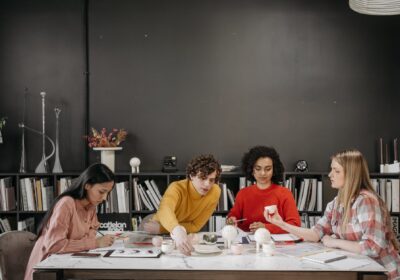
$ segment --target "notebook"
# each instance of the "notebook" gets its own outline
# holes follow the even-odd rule
[[[347,256],[339,252],[335,251],[330,251],[326,252],[323,252],[310,255],[302,257],[302,259],[319,263],[328,263],[336,261],[347,258]]]

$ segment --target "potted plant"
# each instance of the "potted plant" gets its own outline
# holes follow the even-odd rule
[[[86,136],[88,143],[89,147],[96,151],[101,151],[101,162],[109,167],[113,172],[115,169],[115,151],[123,149],[119,146],[122,142],[126,140],[127,132],[125,129],[118,129],[114,128],[108,133],[106,128],[102,128],[100,132],[94,128],[91,128],[91,135]]]

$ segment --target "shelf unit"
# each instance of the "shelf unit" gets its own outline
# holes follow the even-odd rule
[[[301,181],[305,179],[305,178],[309,179],[314,178],[322,182],[322,211],[311,211],[303,210],[298,212],[302,218],[302,223],[306,219],[310,217],[317,216],[322,216],[328,203],[333,200],[337,193],[337,191],[331,187],[330,180],[328,176],[329,172],[284,172],[284,184],[291,177],[297,178],[295,179],[295,187],[300,193]],[[400,180],[400,173],[370,173],[371,180],[377,179],[394,180]],[[400,211],[389,211],[392,218],[392,222],[394,225],[394,229],[398,237],[400,237],[399,230]],[[309,224],[305,223],[304,226],[309,226]]]
[[[66,172],[57,174],[49,173],[42,174],[34,173],[0,173],[0,178],[11,177],[13,186],[15,186],[16,209],[8,211],[0,211],[0,218],[8,218],[11,224],[12,229],[17,229],[17,222],[23,220],[28,217],[34,217],[37,226],[47,211],[22,211],[21,202],[20,179],[27,178],[47,178],[53,187],[53,191],[56,192],[56,184],[59,179],[63,177],[67,177],[74,178],[79,176],[80,172]],[[130,219],[136,217],[143,217],[156,211],[142,210],[138,211],[134,210],[133,189],[133,181],[143,182],[145,180],[155,180],[161,194],[163,194],[170,183],[174,181],[183,179],[187,176],[184,171],[174,172],[175,173],[153,172],[144,172],[133,174],[128,172],[122,173],[116,173],[116,182],[128,181],[129,207],[130,210],[128,214]],[[322,182],[322,211],[314,211],[299,211],[300,215],[315,216],[322,216],[327,204],[335,197],[337,191],[330,187],[329,177],[327,172],[284,172],[284,183],[291,177],[296,178],[295,188],[299,188],[301,180],[316,178]],[[240,177],[245,176],[241,172],[222,172],[220,183],[226,183],[228,188],[235,194],[239,191]],[[383,174],[379,173],[371,173],[371,179],[400,179],[400,173]],[[215,211],[214,215],[226,216],[229,211]],[[389,213],[394,217],[400,218],[400,212],[395,212]]]

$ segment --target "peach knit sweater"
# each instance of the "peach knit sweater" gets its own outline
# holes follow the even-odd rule
[[[96,213],[96,209],[94,206],[84,207],[79,200],[76,200],[71,197],[67,196],[58,201],[48,222],[41,235],[37,241],[32,251],[25,273],[25,280],[31,280],[34,266],[41,261],[45,259],[50,255],[56,253],[66,253],[94,249],[96,246],[96,234],[99,224]]]

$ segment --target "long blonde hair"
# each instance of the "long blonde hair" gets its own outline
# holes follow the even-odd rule
[[[359,150],[348,150],[336,154],[330,159],[334,160],[342,166],[344,171],[344,186],[338,190],[338,206],[343,204],[344,210],[344,216],[342,226],[343,231],[349,220],[352,204],[362,190],[366,190],[374,195],[378,201],[383,215],[382,220],[386,226],[386,233],[385,233],[387,240],[392,243],[396,250],[399,250],[399,244],[393,231],[390,216],[386,204],[374,190],[371,183],[367,162]]]

